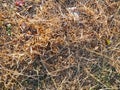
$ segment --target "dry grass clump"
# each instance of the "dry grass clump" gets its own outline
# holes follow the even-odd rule
[[[2,0],[0,3],[0,89],[3,90],[87,90],[110,89],[120,89],[120,0],[30,0],[26,0],[23,6],[15,6],[15,0]]]

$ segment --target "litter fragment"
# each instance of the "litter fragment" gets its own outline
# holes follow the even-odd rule
[[[16,0],[15,3],[16,6],[23,6],[25,3],[25,1],[23,0]]]

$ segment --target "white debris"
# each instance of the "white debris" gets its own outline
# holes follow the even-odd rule
[[[71,7],[67,8],[68,13],[69,11],[70,16],[74,18],[75,21],[79,20],[79,15],[77,11],[77,8],[75,7]]]

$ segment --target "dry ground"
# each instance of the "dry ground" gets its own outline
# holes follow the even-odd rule
[[[25,0],[25,2],[21,4],[21,6],[15,4],[16,0],[0,0],[0,90],[100,90],[98,89],[105,90],[109,89],[112,90],[116,90],[120,89],[120,0]]]

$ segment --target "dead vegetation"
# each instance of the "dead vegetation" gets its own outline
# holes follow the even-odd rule
[[[120,89],[120,0],[26,0],[21,6],[15,5],[15,0],[0,0],[0,90],[90,90],[107,89],[116,90]]]

